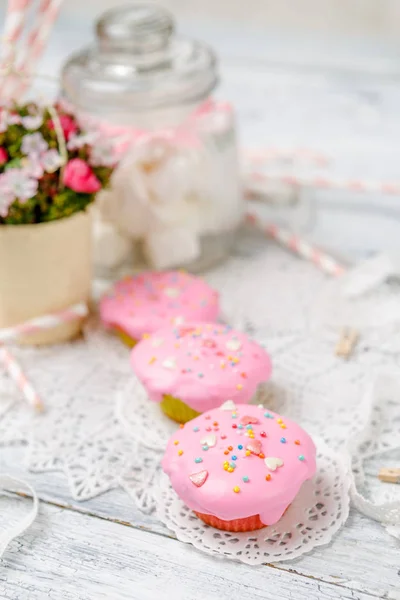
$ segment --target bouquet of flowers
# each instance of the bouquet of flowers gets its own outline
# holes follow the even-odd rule
[[[0,109],[0,224],[13,225],[41,223],[63,218],[85,209],[94,199],[97,192],[107,186],[114,166],[114,159],[110,146],[105,142],[98,139],[96,134],[82,131],[74,116],[58,106],[41,106],[35,103],[20,105],[14,103]]]

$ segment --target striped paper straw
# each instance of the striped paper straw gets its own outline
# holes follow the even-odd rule
[[[18,66],[17,70],[22,72],[26,76],[32,75],[33,70],[41,56],[46,45],[55,21],[57,19],[63,0],[41,0],[33,27],[24,46],[24,49],[18,62]],[[19,99],[29,86],[28,78],[24,78],[17,86],[14,90],[6,88],[5,92],[8,97],[12,96]]]
[[[16,325],[12,327],[0,329],[0,344],[11,340],[23,334],[31,334],[42,330],[51,328],[76,319],[84,317],[88,315],[88,306],[84,303],[78,303],[65,310],[52,314],[45,315],[37,318],[32,319],[24,323]]]
[[[320,269],[329,275],[338,276],[342,275],[346,270],[345,266],[341,264],[333,258],[312,244],[286,229],[273,224],[263,224],[261,220],[253,213],[248,213],[246,218],[249,223],[257,227],[268,236],[299,256],[313,263]]]
[[[272,146],[263,148],[248,150],[245,151],[244,155],[246,160],[255,165],[261,165],[267,162],[276,161],[289,161],[293,162],[298,161],[307,162],[322,167],[327,165],[330,161],[331,158],[321,152],[307,148],[297,147],[299,148],[284,148]]]
[[[328,177],[300,175],[270,175],[258,172],[253,172],[246,176],[247,186],[250,192],[265,192],[265,185],[278,183],[293,187],[308,187],[312,188],[338,190],[361,193],[375,193],[386,195],[400,195],[400,181],[385,181],[362,179],[351,179],[336,177]]]
[[[0,347],[0,359],[12,380],[14,381],[28,403],[36,410],[40,412],[44,411],[44,406],[39,396],[34,388],[25,375],[19,364],[9,350],[4,347]]]
[[[9,0],[7,10],[3,31],[2,48],[2,54],[0,64],[0,72],[5,72],[1,82],[0,91],[3,96],[3,90],[7,82],[7,77],[9,76],[8,69],[11,69],[14,61],[16,49],[16,45],[21,35],[24,28],[27,12],[32,0]]]

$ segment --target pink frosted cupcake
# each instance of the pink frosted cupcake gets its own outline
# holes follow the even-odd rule
[[[199,278],[181,271],[171,272],[149,272],[127,277],[117,282],[112,290],[103,297],[100,303],[100,316],[105,326],[116,331],[127,345],[133,347],[138,341],[164,326],[183,323],[187,321],[217,321],[219,313],[219,297],[218,292],[212,289],[206,282]]]
[[[305,481],[312,478],[316,471],[316,449],[309,435],[297,424],[260,406],[236,405],[229,399],[225,404],[198,417],[178,431],[170,438],[162,463],[163,470],[167,473],[178,496],[207,524],[226,531],[251,531],[277,523],[291,504]]]
[[[206,411],[220,406],[227,397],[237,402],[248,403],[253,399],[260,384],[268,380],[271,372],[271,362],[269,356],[259,344],[251,340],[244,334],[225,325],[206,323],[196,323],[161,329],[152,336],[141,341],[133,350],[131,356],[131,364],[137,376],[147,390],[150,400],[160,403],[162,410],[171,418],[180,423],[184,423]]]

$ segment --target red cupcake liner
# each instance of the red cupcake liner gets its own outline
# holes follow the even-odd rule
[[[194,511],[197,516],[204,522],[209,525],[220,530],[232,532],[248,532],[258,530],[267,526],[260,520],[260,516],[256,515],[244,518],[229,520],[228,521],[220,519],[215,516]]]

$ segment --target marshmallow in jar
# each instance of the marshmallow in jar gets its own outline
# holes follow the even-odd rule
[[[119,160],[110,189],[100,195],[98,202],[104,227],[97,226],[98,261],[118,262],[123,253],[124,242],[139,245],[149,266],[160,269],[184,266],[193,270],[202,270],[228,255],[244,213],[238,166],[233,113],[229,104],[215,101],[211,96],[218,82],[216,57],[211,49],[203,43],[175,36],[173,19],[163,8],[149,4],[135,4],[106,12],[97,23],[97,43],[71,57],[63,69],[63,100],[74,105],[87,127],[101,133],[102,138],[112,145],[113,153]],[[111,239],[110,226],[114,230],[116,238]]]

